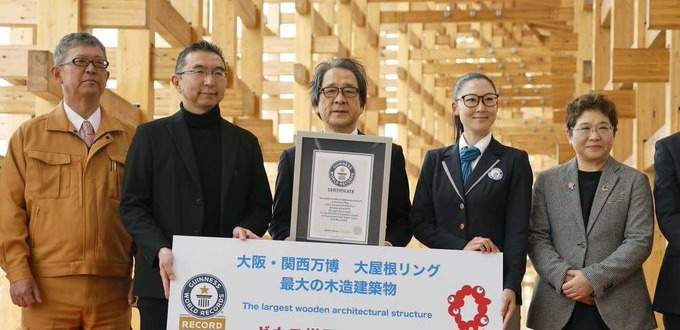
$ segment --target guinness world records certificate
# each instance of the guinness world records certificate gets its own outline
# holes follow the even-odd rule
[[[373,154],[346,153],[335,151],[314,150],[313,169],[312,175],[311,214],[312,220],[309,227],[308,238],[316,240],[325,241],[329,240],[334,242],[343,241],[353,243],[367,244],[370,212],[369,198],[371,194],[371,173],[373,162]]]
[[[291,210],[291,239],[299,241],[310,241],[373,245],[383,245],[385,236],[392,142],[390,138],[363,135],[298,132],[296,138],[293,192]]]

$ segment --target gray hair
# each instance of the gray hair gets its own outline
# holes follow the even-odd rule
[[[317,107],[319,103],[323,79],[324,75],[331,69],[336,68],[345,69],[351,71],[354,75],[358,84],[360,103],[361,108],[364,108],[367,100],[367,81],[364,66],[356,60],[349,58],[337,58],[327,62],[321,62],[316,66],[314,76],[310,86],[310,93],[311,103],[313,107]]]
[[[485,75],[481,73],[475,72],[465,74],[457,79],[454,85],[454,92],[453,97],[454,101],[458,100],[460,91],[465,84],[470,81],[475,80],[484,80],[490,83],[495,92],[498,93],[498,91],[492,79]],[[454,119],[455,139],[456,143],[462,135],[464,128],[459,116],[454,115]]]
[[[76,47],[85,45],[86,46],[91,46],[100,48],[106,59],[106,50],[104,46],[101,41],[91,34],[86,32],[77,32],[68,34],[62,37],[55,49],[54,56],[54,64],[62,64],[66,60],[65,58],[69,50]]]
[[[175,69],[175,73],[179,73],[183,68],[186,64],[186,57],[191,53],[200,51],[213,53],[219,56],[219,57],[225,65],[225,69],[228,69],[227,64],[220,47],[214,44],[204,40],[199,41],[191,44],[182,50],[178,56],[176,63]]]

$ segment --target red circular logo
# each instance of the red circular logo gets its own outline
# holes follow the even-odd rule
[[[449,305],[448,312],[453,318],[459,330],[478,330],[489,324],[489,318],[487,315],[488,307],[491,302],[491,300],[485,297],[485,289],[480,286],[471,287],[470,285],[465,285],[454,294],[448,297],[448,301]],[[462,320],[461,310],[465,303],[465,297],[471,296],[477,306],[477,313],[472,320]]]

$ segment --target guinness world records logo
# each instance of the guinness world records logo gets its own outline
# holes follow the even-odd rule
[[[332,183],[337,186],[341,187],[345,187],[351,184],[355,177],[355,171],[354,167],[350,162],[343,160],[339,160],[332,164],[329,170],[329,177]]]
[[[208,274],[198,274],[189,279],[182,288],[182,304],[186,311],[192,315],[199,318],[210,318],[220,313],[226,304],[226,290],[222,281],[215,276]]]

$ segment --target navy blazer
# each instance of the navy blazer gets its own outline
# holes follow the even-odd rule
[[[385,240],[396,246],[406,246],[412,238],[412,233],[409,221],[409,215],[411,207],[408,182],[405,169],[405,162],[402,149],[399,145],[393,143],[392,147],[387,214],[387,219]],[[276,182],[272,220],[269,228],[269,232],[275,240],[282,240],[287,238],[290,234],[291,212],[295,155],[295,147],[285,150],[282,154],[278,166],[278,173]]]
[[[120,207],[121,216],[126,229],[133,239],[138,249],[135,268],[135,292],[138,296],[154,298],[165,298],[157,263],[157,254],[161,247],[171,247],[173,235],[202,235],[204,216],[202,189],[189,131],[181,111],[171,116],[140,125],[129,149],[128,153]],[[220,231],[214,236],[231,237],[234,226],[240,226],[249,229],[257,235],[264,234],[271,216],[271,194],[264,166],[261,150],[256,137],[252,133],[221,119],[222,164],[215,164],[215,170],[222,171]]]
[[[658,141],[656,145],[654,166],[655,172],[654,194],[656,205],[656,212],[659,228],[668,242],[658,279],[653,306],[654,310],[663,313],[680,314],[680,305],[677,301],[680,297],[680,243],[680,133],[676,133]]]
[[[453,145],[428,152],[423,164],[417,186],[410,218],[416,239],[431,248],[453,249],[462,250],[468,242],[478,235],[490,239],[503,251],[503,287],[515,291],[518,304],[521,304],[521,283],[526,267],[528,225],[530,213],[533,176],[527,153],[524,151],[505,146],[492,138],[490,143],[473,170],[467,184],[463,186],[458,145]]]

